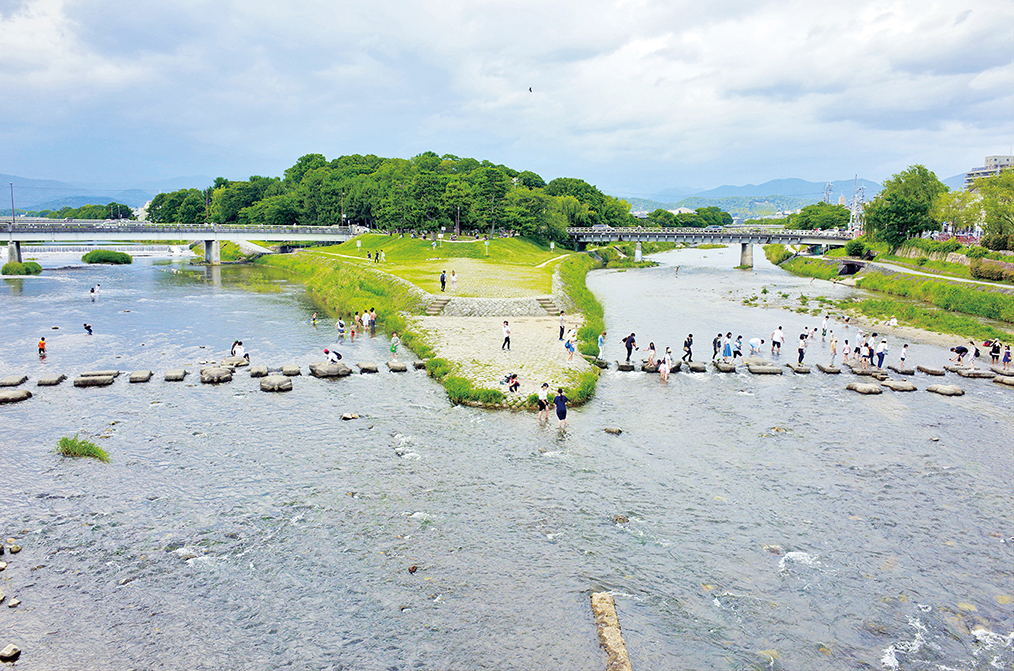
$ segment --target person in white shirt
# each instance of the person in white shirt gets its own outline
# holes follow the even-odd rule
[[[503,323],[503,334],[504,338],[503,343],[501,349],[504,350],[510,351],[510,339],[511,331],[509,327],[508,321],[505,320]]]
[[[780,326],[772,333],[771,354],[780,353],[781,346],[784,341],[784,336],[782,327]]]
[[[764,344],[764,339],[755,338],[751,338],[748,342],[750,349],[750,355],[755,355],[759,354],[761,346]]]

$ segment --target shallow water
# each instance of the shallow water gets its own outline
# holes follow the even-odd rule
[[[359,375],[333,382],[297,377],[291,394],[264,394],[246,374],[220,387],[160,381],[164,369],[221,357],[234,339],[243,339],[256,364],[310,363],[334,340],[330,322],[307,323],[316,307],[300,286],[260,270],[228,267],[214,273],[140,260],[129,268],[69,267],[0,286],[4,333],[0,373],[76,373],[87,368],[154,369],[153,382],[100,389],[42,388],[26,403],[0,408],[5,463],[0,536],[17,536],[25,549],[0,576],[3,591],[24,601],[17,609],[0,608],[0,644],[13,641],[24,650],[19,669],[166,668],[520,668],[583,669],[603,667],[587,600],[590,591],[613,591],[634,669],[1010,668],[1012,655],[1011,499],[1014,393],[988,381],[960,380],[968,394],[952,399],[923,392],[866,397],[844,391],[850,376],[674,374],[666,386],[647,374],[606,372],[593,402],[572,412],[567,433],[538,425],[533,416],[453,407],[423,373]],[[788,276],[759,257],[755,272],[733,271],[739,249],[663,253],[659,269],[592,272],[588,283],[606,306],[609,359],[619,358],[623,334],[678,351],[688,331],[696,336],[695,359],[708,359],[714,332],[764,337],[781,323],[792,351],[797,330],[819,318],[741,305],[733,299],[767,289],[839,297],[850,289]],[[52,451],[59,437],[80,432],[111,452],[111,464],[61,458]],[[379,338],[338,347],[349,362],[385,359],[384,342]],[[909,362],[940,364],[944,348],[912,342]],[[35,341],[44,333],[51,346],[44,364],[35,358]],[[86,290],[98,281],[103,288],[93,304]],[[823,356],[819,336],[806,361]],[[348,410],[362,419],[341,422]]]

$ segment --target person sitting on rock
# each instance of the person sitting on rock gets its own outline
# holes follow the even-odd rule
[[[249,362],[250,360],[250,355],[246,352],[244,347],[242,341],[237,341],[234,347],[233,352],[233,356],[241,358],[245,358]]]

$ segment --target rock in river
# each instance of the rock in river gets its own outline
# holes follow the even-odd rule
[[[205,384],[218,384],[232,381],[232,373],[231,369],[222,367],[209,367],[201,370],[201,382]]]
[[[0,391],[0,404],[17,403],[32,398],[32,394],[28,390],[20,389],[15,389],[13,390],[6,390]]]
[[[293,387],[291,377],[283,375],[270,375],[260,379],[260,386],[261,390],[267,392],[278,392],[291,391]]]

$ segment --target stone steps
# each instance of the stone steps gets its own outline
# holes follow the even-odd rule
[[[550,316],[558,316],[560,311],[560,310],[553,300],[553,299],[545,297],[535,299]]]
[[[441,297],[436,299],[427,307],[426,314],[428,316],[435,316],[440,314],[444,309],[451,299],[447,297]]]

